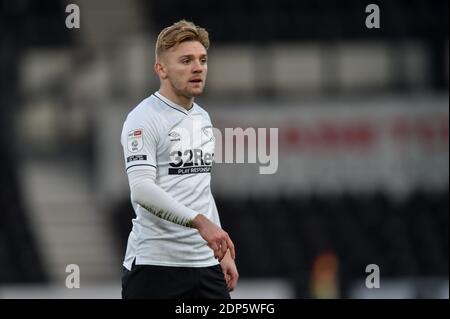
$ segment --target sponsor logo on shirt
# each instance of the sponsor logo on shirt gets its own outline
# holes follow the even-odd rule
[[[174,131],[173,131],[168,134],[168,135],[170,139],[170,141],[180,141],[181,139],[181,138],[180,134]]]
[[[210,141],[214,141],[214,137],[213,130],[212,126],[209,126],[202,128],[202,133],[205,138],[208,142]]]
[[[183,152],[181,151],[175,151],[170,153],[170,157],[171,161],[169,164],[168,174],[171,175],[198,174],[196,173],[207,173],[211,172],[212,162],[214,157],[214,153],[205,152],[201,149],[188,149]]]
[[[143,129],[138,129],[128,132],[127,145],[129,151],[134,153],[139,151],[143,149],[144,144],[143,137]]]
[[[147,160],[147,156],[145,155],[135,155],[127,157],[127,163],[135,161],[138,161]]]

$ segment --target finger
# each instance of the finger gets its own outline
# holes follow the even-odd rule
[[[213,251],[217,251],[219,248],[217,243],[215,242],[210,242],[212,243],[208,243],[208,245]]]
[[[223,257],[222,254],[221,250],[219,248],[215,250],[214,251],[214,257],[220,261],[221,261]]]
[[[224,279],[226,283],[228,290],[230,289],[230,282],[231,276],[226,272],[228,271],[223,271]]]
[[[230,279],[228,283],[228,285],[229,291],[233,291],[236,287],[238,278],[238,274],[236,273],[231,273],[230,275]]]
[[[219,245],[218,247],[217,243],[213,242],[212,241],[210,245],[209,245],[211,249],[212,249],[214,253],[214,257],[217,258],[218,258]]]
[[[235,248],[233,243],[231,239],[229,238],[227,238],[227,243],[228,249],[230,249],[231,256],[234,261],[235,258]]]
[[[218,259],[220,257],[220,253],[219,253],[220,251],[219,246],[214,242],[210,242],[212,243],[208,243],[208,246],[212,249],[214,254],[214,258]]]
[[[232,288],[231,283],[231,277],[228,273],[226,276],[226,281],[225,279],[228,291],[231,291]]]
[[[220,244],[215,243],[214,245],[216,249],[214,249],[214,254],[216,259],[217,258],[220,262],[223,258],[224,256],[221,246],[223,246],[219,243]]]
[[[223,260],[221,259],[223,259],[225,255],[221,249],[220,248],[217,252],[219,257],[219,259],[218,257],[219,262]]]
[[[226,240],[222,240],[221,247],[222,253],[225,255],[228,249],[228,246]]]

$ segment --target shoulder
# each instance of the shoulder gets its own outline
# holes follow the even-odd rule
[[[155,125],[161,123],[161,116],[163,112],[162,108],[161,108],[160,104],[155,101],[155,97],[152,95],[143,100],[135,107],[129,112],[127,116],[125,121],[125,125],[133,125],[138,124]]]
[[[158,135],[164,130],[164,124],[165,122],[162,115],[163,113],[161,109],[160,104],[155,101],[155,97],[153,95],[143,100],[135,107],[129,112],[124,122],[122,130],[122,137],[128,134],[132,131],[144,129],[144,133],[145,132],[151,133],[154,137]]]
[[[132,118],[130,119],[137,118],[144,118],[148,117],[150,118],[154,117],[158,117],[162,112],[163,111],[160,105],[157,101],[154,95],[152,95],[143,100],[135,107],[130,111],[127,117],[127,119]]]

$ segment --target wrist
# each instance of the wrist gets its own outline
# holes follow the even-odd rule
[[[202,229],[207,222],[208,220],[204,215],[199,213],[190,221],[190,226],[198,230]]]

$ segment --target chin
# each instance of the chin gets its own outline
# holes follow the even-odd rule
[[[191,97],[196,97],[202,95],[203,93],[203,87],[202,89],[196,90],[191,90],[189,93],[189,95],[193,96]]]

